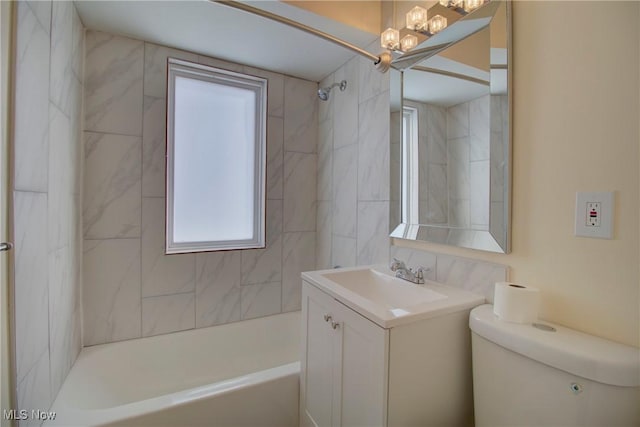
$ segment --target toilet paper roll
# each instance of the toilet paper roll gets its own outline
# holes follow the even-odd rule
[[[500,320],[517,323],[528,324],[534,323],[537,319],[540,298],[539,293],[539,289],[509,282],[498,282],[495,284],[494,297],[494,313]]]

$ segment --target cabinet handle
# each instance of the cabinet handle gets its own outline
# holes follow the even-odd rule
[[[331,325],[334,330],[335,330],[339,328],[340,324],[339,322],[333,322],[332,320]]]
[[[332,320],[332,316],[327,314],[325,314],[324,317],[325,322],[328,322]]]

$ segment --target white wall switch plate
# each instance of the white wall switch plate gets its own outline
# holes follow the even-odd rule
[[[614,192],[577,192],[576,197],[575,226],[575,235],[585,237],[613,239],[613,216]]]

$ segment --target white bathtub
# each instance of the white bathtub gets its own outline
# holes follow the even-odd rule
[[[245,426],[298,426],[300,312],[294,312],[225,325],[84,348],[70,372],[51,409],[57,413],[55,421],[45,423],[46,426]]]

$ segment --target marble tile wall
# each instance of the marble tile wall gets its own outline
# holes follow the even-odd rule
[[[403,260],[408,266],[415,267],[421,266],[429,269],[426,279],[450,285],[474,292],[484,296],[487,302],[493,303],[494,283],[509,280],[509,267],[504,265],[432,252],[418,250],[404,247],[392,246],[390,250],[391,258],[397,258]]]
[[[505,177],[509,177],[508,162],[509,156],[508,97],[504,95],[491,95],[491,116],[490,167],[490,174],[491,178],[490,187],[490,231],[500,245],[504,247],[506,243],[507,233],[508,205],[505,194],[508,190],[505,185]]]
[[[490,191],[489,162],[491,129],[489,125],[491,110],[491,103],[490,94],[476,99],[450,107],[446,110],[447,167],[449,201],[448,222],[453,226],[486,230],[489,226],[489,214],[490,210],[489,195]]]
[[[482,230],[488,230],[490,214],[492,219],[491,226],[496,235],[503,235],[505,211],[503,181],[505,162],[505,147],[503,135],[507,135],[508,130],[503,132],[505,102],[500,97],[487,95],[477,99],[446,108],[405,99],[405,104],[416,109],[418,116],[419,162],[419,219],[421,223],[438,224],[449,224],[454,226]]]
[[[390,159],[389,75],[379,73],[369,60],[355,56],[319,84],[323,87],[347,79],[346,91],[333,90],[328,101],[319,102],[318,153],[318,186],[316,267],[320,269],[338,266],[350,266],[383,262],[387,262],[389,247],[389,226],[390,186],[389,181]]]
[[[404,105],[417,109],[418,121],[418,189],[419,200],[418,211],[418,219],[421,224],[447,224],[448,218],[449,194],[448,190],[447,167],[446,108],[411,100],[404,100]]]
[[[15,351],[18,405],[20,409],[49,409],[81,348],[81,281],[82,247],[81,230],[82,146],[80,139],[82,91],[82,52],[84,40],[84,30],[72,1],[52,1],[17,2],[15,128],[13,194],[14,239],[16,243],[14,280],[15,292],[15,315],[14,322],[16,341]],[[36,420],[22,420],[19,425],[40,425]]]
[[[300,309],[300,271],[315,269],[317,228],[316,215],[317,167],[318,110],[317,83],[133,39],[95,31],[87,31],[85,56],[84,201],[84,343],[89,345],[210,326]],[[263,249],[164,256],[166,57],[172,57],[268,78],[267,172],[267,246]]]
[[[401,196],[402,192],[401,185],[401,172],[402,150],[401,139],[402,141],[402,112],[398,111],[393,111],[390,115],[390,194],[389,227],[390,231],[395,229],[401,222]]]

